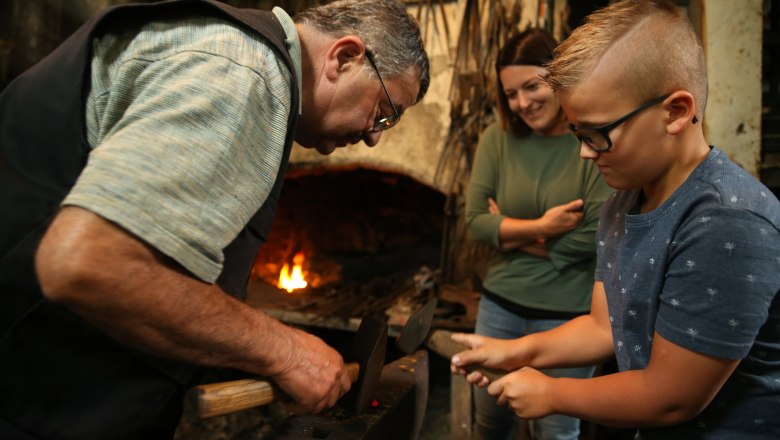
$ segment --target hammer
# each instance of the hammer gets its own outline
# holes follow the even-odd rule
[[[259,379],[243,379],[232,381],[214,383],[196,386],[187,391],[184,397],[183,410],[185,417],[202,419],[226,414],[264,405],[284,399],[290,399],[270,381]],[[363,318],[350,348],[348,357],[357,361],[345,364],[346,371],[354,385],[351,390],[340,399],[357,414],[362,413],[369,406],[372,394],[379,380],[385,357],[387,342],[387,323],[372,317]]]
[[[460,352],[470,349],[470,347],[452,340],[451,336],[453,332],[431,328],[438,299],[433,298],[411,315],[397,337],[396,346],[403,352],[407,354],[412,353],[421,346],[425,345],[434,352],[448,359]],[[492,382],[508,373],[504,370],[485,367],[471,364],[462,368],[468,372],[479,371]]]

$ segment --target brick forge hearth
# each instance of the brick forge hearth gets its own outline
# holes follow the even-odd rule
[[[413,289],[421,273],[434,274],[441,258],[445,195],[407,175],[375,169],[325,167],[324,168],[291,169],[287,176],[275,219],[267,242],[258,254],[249,287],[250,296],[272,296],[284,264],[291,265],[297,254],[308,286],[292,293],[290,303],[282,307],[315,310],[318,314],[346,319],[380,313],[392,305],[398,296]]]

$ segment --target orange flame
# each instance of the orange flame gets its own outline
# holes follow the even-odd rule
[[[304,257],[302,252],[298,252],[293,259],[293,266],[291,274],[290,272],[289,265],[285,263],[281,271],[277,285],[280,289],[284,289],[291,293],[296,289],[305,288],[308,284],[303,276],[302,269],[302,265]]]

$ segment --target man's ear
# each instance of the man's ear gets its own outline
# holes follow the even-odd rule
[[[694,98],[690,92],[683,90],[672,93],[665,101],[664,108],[667,112],[667,132],[671,135],[676,135],[680,133],[694,121],[696,108]]]
[[[365,55],[365,47],[362,41],[359,37],[352,35],[348,35],[335,40],[330,46],[326,55],[325,73],[329,80],[336,80],[340,74],[356,66],[362,67],[362,59]]]

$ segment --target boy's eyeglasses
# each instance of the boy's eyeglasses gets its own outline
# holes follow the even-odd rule
[[[570,123],[569,128],[574,135],[579,139],[581,143],[585,143],[588,147],[597,152],[604,152],[609,151],[612,147],[612,142],[609,136],[609,132],[641,112],[663,101],[671,95],[669,94],[649,100],[634,110],[615,121],[599,127],[591,127],[579,128]],[[697,123],[695,115],[692,122]]]

